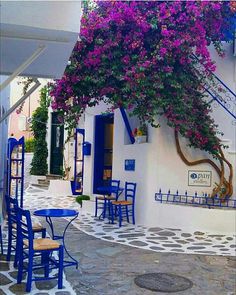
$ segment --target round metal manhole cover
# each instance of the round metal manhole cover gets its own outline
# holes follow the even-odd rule
[[[170,293],[182,291],[186,290],[192,287],[193,283],[188,279],[184,277],[172,274],[166,273],[147,273],[149,274],[140,275],[136,277],[134,281],[137,286],[153,291]]]

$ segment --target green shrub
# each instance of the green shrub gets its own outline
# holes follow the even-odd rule
[[[76,197],[76,202],[80,204],[81,208],[82,208],[83,199],[84,200],[90,200],[90,196],[86,195],[80,195]]]
[[[41,89],[40,96],[40,105],[35,111],[33,114],[31,128],[33,132],[35,140],[34,149],[34,154],[31,165],[32,166],[30,172],[33,175],[46,175],[48,171],[48,166],[47,162],[48,152],[46,138],[47,129],[48,113],[48,90],[46,86],[45,87]]]
[[[30,153],[34,152],[35,143],[35,139],[33,138],[28,138],[30,139],[26,139],[25,142],[25,151],[26,153]]]

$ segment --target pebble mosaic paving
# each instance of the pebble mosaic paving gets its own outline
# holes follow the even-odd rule
[[[16,283],[17,271],[13,266],[13,262],[6,262],[0,256],[0,262],[1,266],[0,267],[0,294],[3,295],[27,294],[25,291],[25,283],[18,284]],[[64,274],[63,283],[63,289],[57,289],[57,280],[46,281],[38,282],[32,282],[32,288],[30,294],[35,295],[74,295],[76,294],[67,280],[66,280]],[[55,271],[56,274],[56,270]]]
[[[23,280],[21,284],[16,284],[17,273],[17,269],[13,265],[13,261],[8,262],[5,255],[0,255],[0,295],[11,295],[26,294],[25,289],[26,286],[25,281],[26,275],[23,276]],[[32,288],[30,294],[35,295],[74,295],[76,294],[69,282],[66,279],[65,274],[63,274],[63,289],[58,290],[57,285],[57,280],[46,281],[32,282]],[[7,234],[5,228],[3,232],[3,244],[4,254],[8,253],[7,252]],[[57,270],[55,268],[50,274],[50,276],[54,276],[54,274],[57,274]],[[37,276],[41,276],[38,273]]]
[[[229,235],[206,233],[198,231],[192,232],[185,232],[180,229],[164,228],[154,227],[156,228],[148,228],[140,225],[134,226],[132,224],[124,223],[120,229],[117,224],[109,224],[108,220],[100,220],[99,218],[95,218],[92,214],[82,211],[77,220],[73,222],[74,226],[85,233],[104,240],[124,244],[130,246],[159,252],[213,255],[235,256],[236,252],[236,235]],[[37,209],[46,208],[71,208],[80,210],[80,208],[73,197],[57,196],[53,196],[48,194],[47,190],[29,186],[25,192],[25,207],[33,211]]]

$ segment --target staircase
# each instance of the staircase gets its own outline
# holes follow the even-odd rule
[[[235,93],[216,75],[211,71],[208,71],[210,79],[205,83],[204,88],[204,92],[206,92],[209,96],[209,103],[213,103],[214,102],[219,106],[225,110],[227,114],[231,116],[233,120],[232,119],[232,124],[236,126],[236,93]],[[206,76],[204,73],[204,68],[200,61],[196,55],[191,55],[192,59],[199,62],[195,65],[195,68],[200,75]]]
[[[232,122],[233,127],[231,127],[232,131],[232,139],[222,139],[221,142],[225,145],[229,146],[229,148],[225,150],[225,153],[229,155],[227,157],[231,163],[236,163],[236,143],[233,144],[233,137],[236,132],[234,126],[236,126],[236,93],[229,88],[220,78],[211,71],[208,72],[209,79],[205,73],[205,69],[196,55],[191,55],[192,59],[196,61],[195,68],[198,73],[206,78],[206,82],[203,88],[203,93],[207,93],[207,102],[215,108],[219,107],[223,109],[227,115],[232,118],[231,124]]]
[[[32,184],[32,186],[41,188],[46,189],[48,189],[50,184],[50,180],[62,179],[62,176],[60,175],[54,175],[48,174],[45,179],[38,179],[38,183],[36,184]]]

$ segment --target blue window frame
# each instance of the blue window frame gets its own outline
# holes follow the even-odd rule
[[[112,178],[112,167],[113,145],[113,136],[114,114],[106,114],[104,115],[99,115],[95,116],[95,135],[94,158],[94,173],[93,192],[101,194],[101,190],[98,190],[99,187],[108,186],[110,181]]]
[[[72,182],[72,191],[74,195],[81,195],[83,192],[83,184],[84,164],[84,159],[83,146],[84,142],[85,130],[83,129],[76,129],[75,132],[75,149],[74,168],[74,179]]]
[[[25,145],[24,136],[17,141],[15,138],[10,138],[8,139],[8,143],[7,170],[7,195],[17,199],[19,203],[21,208],[23,208],[23,202],[24,180],[24,153]]]

